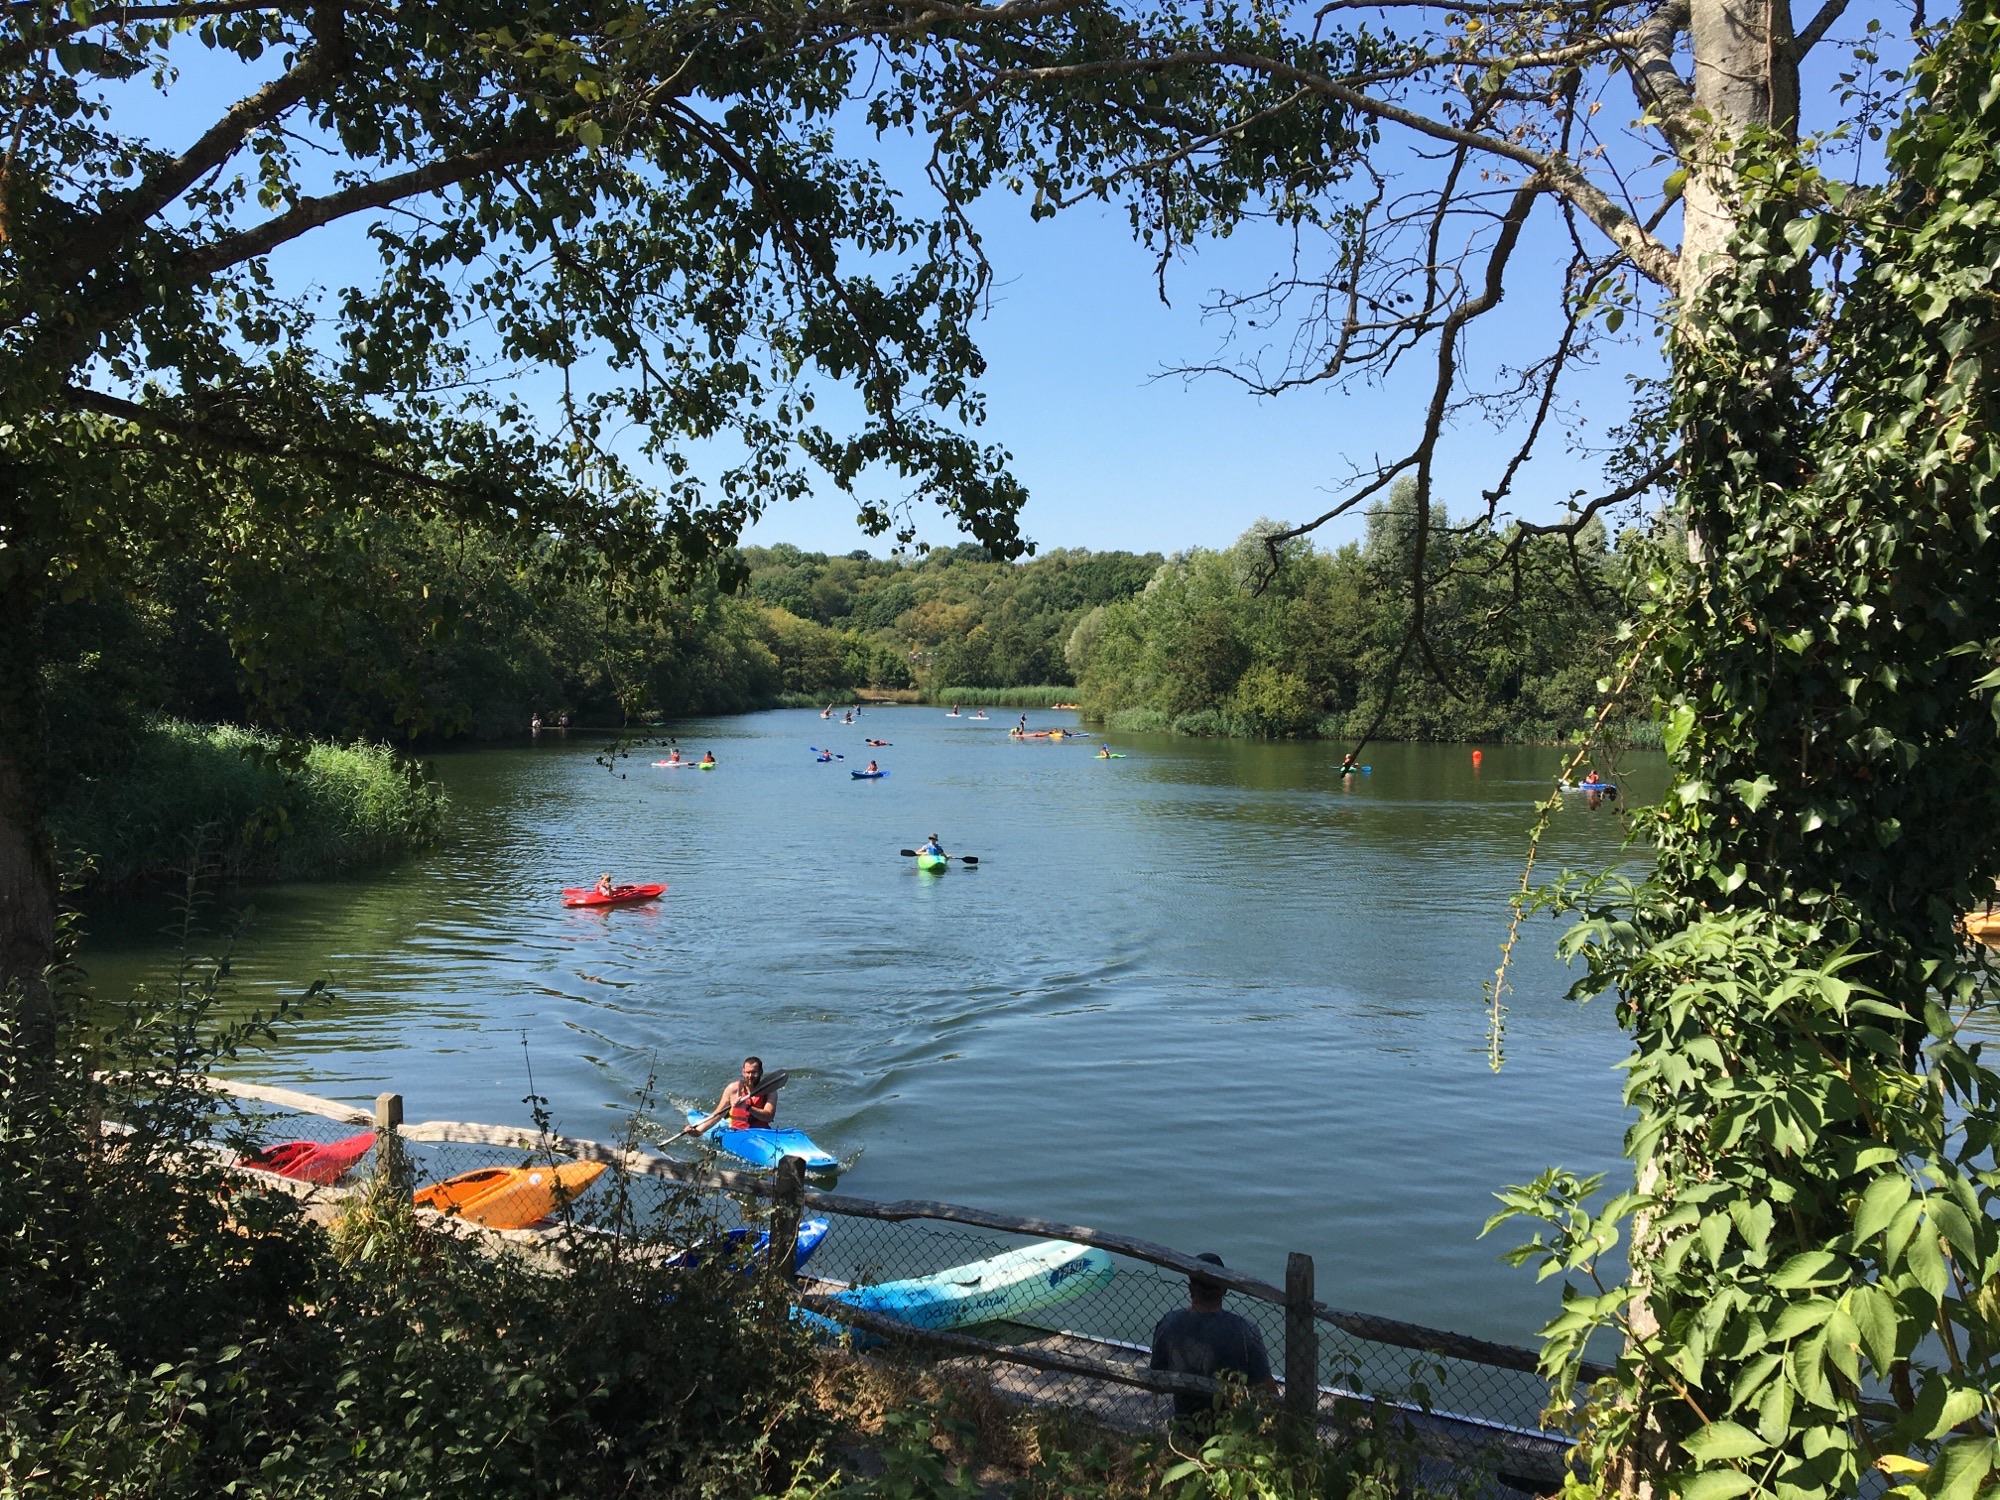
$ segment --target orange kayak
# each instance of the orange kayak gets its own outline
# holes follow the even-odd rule
[[[526,1227],[556,1212],[559,1201],[573,1201],[589,1188],[606,1168],[604,1162],[568,1162],[556,1167],[490,1168],[469,1172],[423,1188],[414,1195],[415,1206],[452,1214],[488,1228],[513,1229]]]
[[[1989,946],[2000,947],[2000,913],[1989,911],[1965,916],[1963,924],[1968,936]]]

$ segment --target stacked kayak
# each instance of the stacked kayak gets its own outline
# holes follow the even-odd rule
[[[920,1328],[951,1329],[1016,1318],[1072,1300],[1106,1284],[1116,1267],[1107,1252],[1062,1241],[1044,1241],[927,1276],[845,1289],[830,1295],[829,1300]],[[836,1320],[808,1313],[804,1316],[819,1331],[843,1330]],[[857,1344],[866,1336],[855,1330]]]
[[[413,1196],[416,1207],[448,1214],[491,1229],[523,1229],[555,1213],[561,1203],[572,1201],[585,1192],[606,1169],[603,1162],[578,1161],[552,1167],[488,1168],[465,1173],[418,1190]]]
[[[602,907],[634,904],[652,901],[664,894],[668,888],[666,884],[632,884],[615,887],[610,893],[602,893],[592,888],[564,888],[563,903],[565,907]]]
[[[761,1167],[773,1167],[786,1156],[800,1156],[808,1171],[822,1171],[838,1169],[838,1159],[818,1146],[802,1130],[761,1128],[739,1129],[723,1126],[712,1132],[710,1137],[722,1151]],[[689,1124],[696,1125],[707,1118],[707,1111],[687,1110],[686,1115]]]
[[[290,1141],[263,1148],[240,1159],[239,1166],[330,1187],[356,1165],[375,1143],[375,1134],[371,1130],[336,1142]]]
[[[770,1246],[770,1234],[768,1228],[739,1227],[728,1231],[720,1239],[720,1247],[729,1258],[745,1263],[747,1269],[754,1269],[761,1261]],[[830,1221],[820,1218],[810,1218],[799,1221],[793,1273],[803,1268],[830,1231]],[[710,1244],[705,1242],[691,1247],[666,1262],[673,1268],[689,1268],[700,1265]]]

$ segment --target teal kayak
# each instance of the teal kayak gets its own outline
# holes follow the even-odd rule
[[[948,857],[920,852],[916,857],[917,867],[920,871],[943,872],[948,866]]]
[[[990,1258],[921,1277],[850,1288],[831,1294],[830,1300],[921,1328],[950,1329],[1015,1318],[1072,1300],[1104,1285],[1113,1277],[1115,1266],[1107,1252],[1062,1241],[1042,1241]],[[838,1320],[808,1316],[808,1321],[823,1332]]]
[[[736,1129],[722,1125],[713,1131],[711,1137],[722,1151],[758,1166],[773,1167],[785,1156],[800,1156],[808,1171],[822,1171],[838,1169],[838,1159],[818,1146],[803,1131],[788,1129]],[[690,1109],[686,1113],[688,1124],[698,1124],[707,1117],[708,1111]]]

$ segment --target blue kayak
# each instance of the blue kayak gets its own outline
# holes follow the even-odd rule
[[[879,779],[889,774],[887,771],[879,770],[873,772],[857,770],[849,772],[853,779]]]
[[[1601,793],[1608,794],[1617,792],[1618,788],[1616,784],[1608,783],[1566,783],[1562,784],[1564,791],[1588,793]]]
[[[1072,1300],[1105,1284],[1114,1275],[1115,1265],[1107,1252],[1062,1241],[1042,1241],[990,1258],[921,1277],[850,1288],[832,1294],[828,1299],[920,1328],[949,1329],[1011,1319]],[[834,1319],[807,1312],[801,1315],[818,1332],[848,1332]],[[856,1345],[877,1341],[856,1329],[851,1333]]]
[[[738,1227],[728,1231],[721,1238],[721,1244],[727,1256],[744,1261],[747,1269],[754,1270],[769,1248],[770,1236],[767,1228]],[[799,1222],[794,1272],[803,1268],[830,1231],[830,1220],[810,1217]],[[706,1246],[705,1242],[691,1247],[670,1259],[666,1264],[675,1268],[690,1268],[700,1265]]]
[[[807,1170],[820,1171],[838,1169],[838,1159],[818,1146],[803,1131],[770,1129],[736,1129],[721,1125],[710,1136],[722,1151],[761,1167],[774,1167],[785,1156],[797,1156],[803,1159]],[[707,1117],[708,1111],[688,1110],[685,1114],[689,1124],[698,1124]]]

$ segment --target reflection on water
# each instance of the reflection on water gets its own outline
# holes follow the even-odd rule
[[[1477,769],[1463,747],[1370,746],[1373,774],[1341,781],[1335,747],[1117,736],[1126,760],[1096,760],[1093,741],[1013,743],[1004,728],[909,707],[834,728],[807,710],[678,725],[683,754],[715,751],[715,773],[661,771],[636,754],[614,776],[593,763],[603,741],[578,734],[442,758],[456,816],[448,847],[366,880],[260,889],[236,970],[246,1004],[327,976],[342,999],[291,1029],[277,1055],[244,1062],[255,1076],[356,1100],[399,1089],[411,1117],[524,1122],[527,1063],[571,1134],[613,1133],[650,1075],[670,1107],[711,1101],[748,1051],[792,1072],[782,1114],[852,1165],[843,1187],[866,1196],[953,1199],[1135,1232],[1277,1277],[1288,1249],[1312,1252],[1326,1301],[1524,1342],[1553,1310],[1553,1290],[1496,1264],[1499,1245],[1474,1239],[1496,1189],[1552,1164],[1616,1172],[1624,1120],[1613,1065],[1625,1052],[1608,1007],[1567,1004],[1550,922],[1529,925],[1517,959],[1505,1072],[1486,1069],[1481,984],[1493,969],[1535,802],[1560,762],[1555,750],[1491,748]],[[161,972],[173,954],[164,909],[134,904],[93,913],[88,964],[106,993]],[[1616,810],[1569,798],[1544,842],[1540,868],[1597,867],[1622,857]],[[603,872],[672,885],[657,905],[595,911],[562,909],[557,892]],[[922,877],[898,853],[933,831],[981,865]],[[805,749],[828,743],[893,774],[861,783]],[[1659,786],[1658,759],[1636,756],[1618,775],[1640,797]]]

